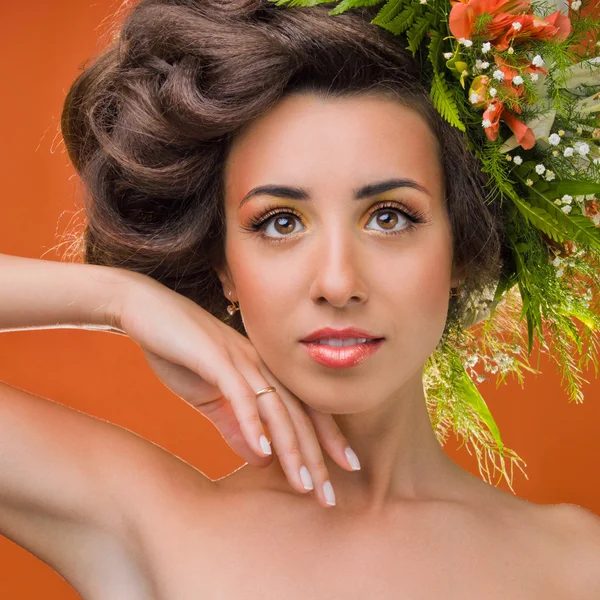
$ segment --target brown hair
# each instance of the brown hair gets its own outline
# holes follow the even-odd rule
[[[186,296],[245,335],[239,312],[231,317],[214,266],[223,266],[225,229],[223,173],[228,151],[235,134],[289,93],[307,91],[333,97],[373,92],[388,95],[417,111],[428,124],[438,141],[439,157],[444,173],[445,200],[453,235],[454,263],[463,267],[463,297],[451,299],[445,334],[457,323],[469,297],[497,281],[507,255],[499,203],[485,201],[486,176],[468,148],[464,134],[439,117],[420,78],[417,61],[405,49],[401,39],[369,22],[375,14],[372,8],[356,9],[334,17],[326,14],[331,7],[281,8],[264,0],[142,0],[133,7],[113,41],[75,80],[65,100],[61,125],[68,153],[86,188],[87,224],[81,240],[83,262],[113,266],[143,273]]]

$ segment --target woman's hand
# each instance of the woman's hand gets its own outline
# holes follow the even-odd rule
[[[193,302],[149,277],[143,276],[134,282],[118,308],[114,317],[120,329],[140,345],[152,369],[169,389],[203,414],[216,426],[232,449],[253,466],[268,466],[273,460],[263,453],[259,439],[265,433],[261,421],[266,422],[281,464],[292,487],[302,493],[306,492],[299,471],[304,464],[314,483],[314,492],[319,503],[328,507],[322,485],[329,479],[320,444],[343,469],[352,470],[345,453],[348,443],[331,415],[311,409],[283,386],[268,369],[249,340]],[[255,396],[255,391],[274,385],[276,391]]]

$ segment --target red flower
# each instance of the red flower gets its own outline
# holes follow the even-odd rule
[[[497,50],[506,50],[509,46],[510,40],[527,38],[540,39],[546,41],[550,40],[558,42],[567,38],[571,30],[571,23],[569,17],[557,11],[544,19],[532,14],[526,15],[522,15],[512,20],[507,31],[493,41],[493,44]],[[515,30],[512,26],[512,22],[519,22],[522,26],[520,30]]]
[[[498,50],[507,50],[510,41],[522,38],[562,41],[568,36],[571,30],[571,25],[569,17],[557,11],[543,19],[531,13],[531,7],[528,0],[451,0],[452,7],[449,17],[449,27],[453,36],[458,39],[463,38],[470,39],[474,36],[482,38],[490,42]],[[521,23],[521,29],[515,30],[511,24],[515,22]]]
[[[535,136],[532,130],[514,115],[508,111],[503,103],[497,100],[492,100],[483,114],[483,120],[487,119],[491,122],[491,126],[485,128],[486,137],[491,141],[496,141],[498,134],[500,118],[506,123],[513,132],[521,146],[526,150],[531,149],[535,143]],[[522,111],[516,107],[519,113]]]

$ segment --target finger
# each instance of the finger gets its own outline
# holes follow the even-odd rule
[[[288,480],[294,489],[301,493],[309,491],[305,488],[301,475],[301,467],[304,466],[308,469],[303,460],[298,437],[287,408],[281,400],[279,393],[275,391],[262,394],[255,399],[260,416],[268,427],[272,437],[272,443],[278,455],[280,462]],[[256,365],[251,362],[244,353],[232,351],[232,358],[236,367],[252,387],[257,391],[272,384],[262,376]]]
[[[249,445],[258,456],[262,458],[272,453],[269,441],[261,421],[254,391],[229,358],[222,366],[217,376],[217,385],[231,405],[242,432]],[[261,436],[263,436],[263,443],[261,446]]]
[[[313,482],[314,489],[313,493],[320,504],[326,507],[332,506],[328,503],[332,496],[335,504],[335,494],[332,490],[329,473],[325,463],[322,450],[314,428],[308,416],[302,408],[302,404],[297,397],[290,392],[277,378],[271,375],[266,365],[258,367],[263,376],[272,378],[273,384],[279,391],[279,395],[282,401],[287,408],[295,430],[303,460]]]
[[[350,447],[347,439],[343,434],[331,414],[318,411],[309,406],[294,395],[278,381],[261,358],[260,370],[264,377],[270,380],[280,391],[281,398],[287,405],[294,422],[297,414],[301,427],[305,420],[302,415],[302,411],[310,418],[311,426],[314,436],[336,463],[346,470],[355,470],[349,460],[347,453],[348,448],[353,460],[356,455]],[[294,399],[293,406],[287,400],[292,398]],[[303,410],[293,410],[296,406]]]
[[[348,470],[360,470],[360,463],[354,452],[331,414],[319,411],[307,405],[306,403],[299,401],[303,409],[312,422],[318,439],[328,453],[339,465]],[[356,469],[350,461],[350,458],[358,468]]]
[[[272,463],[273,457],[272,455],[261,457],[257,456],[256,453],[249,445],[229,401],[223,395],[221,397],[213,401],[199,405],[196,409],[203,414],[213,423],[232,450],[250,464],[257,467],[265,467]]]

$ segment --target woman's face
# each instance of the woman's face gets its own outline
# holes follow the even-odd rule
[[[442,336],[447,315],[450,289],[459,281],[452,278],[452,235],[444,201],[443,174],[438,159],[435,139],[421,116],[393,99],[375,95],[327,100],[310,93],[289,95],[235,138],[225,169],[226,252],[227,270],[218,273],[226,291],[239,303],[248,337],[269,369],[293,393],[315,409],[335,414],[360,412],[422,385],[422,367]],[[349,367],[329,367],[311,358],[302,339],[324,327],[339,329],[354,327],[385,338],[377,350],[364,361]],[[408,184],[385,191],[360,190],[387,180],[405,180]],[[251,191],[266,185],[294,189],[280,196]],[[422,215],[418,223],[401,211]],[[264,215],[275,208],[280,214],[264,220]]]

